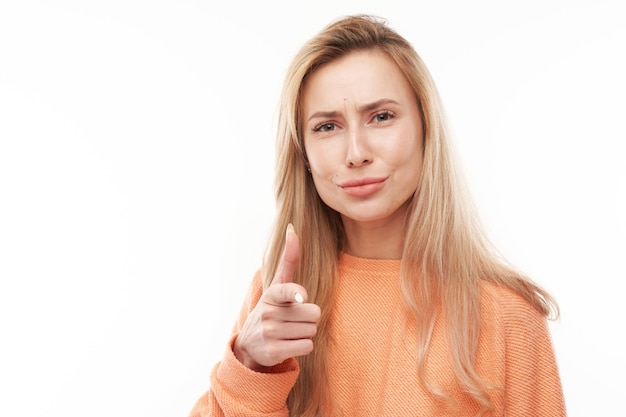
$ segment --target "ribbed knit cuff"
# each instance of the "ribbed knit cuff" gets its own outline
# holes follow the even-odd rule
[[[296,381],[299,373],[299,367],[297,362],[293,357],[269,369],[267,373],[256,372],[246,367],[238,361],[233,352],[233,346],[237,333],[230,338],[229,347],[226,351],[223,360],[214,368],[211,376],[212,384],[212,389],[222,409],[232,410],[235,414],[240,413],[244,415],[267,414],[280,413],[286,410],[286,402],[288,395]]]

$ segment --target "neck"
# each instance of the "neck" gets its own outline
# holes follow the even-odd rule
[[[346,238],[346,242],[344,251],[353,256],[374,259],[401,259],[404,244],[405,232],[404,221],[397,219],[391,221],[387,219],[379,221],[369,222],[359,222],[344,217],[343,221]]]

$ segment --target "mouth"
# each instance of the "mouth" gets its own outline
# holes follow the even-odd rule
[[[352,196],[361,197],[369,196],[382,188],[387,178],[365,178],[349,180],[342,183],[338,184],[341,189],[348,194]]]

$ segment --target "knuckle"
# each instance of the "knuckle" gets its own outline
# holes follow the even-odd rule
[[[269,361],[273,363],[279,363],[281,362],[279,349],[274,345],[267,345],[265,351],[266,349],[266,355]]]
[[[274,310],[273,309],[270,305],[266,305],[265,307],[260,310],[260,317],[262,321],[268,321],[272,319],[274,314]]]
[[[287,300],[288,298],[287,290],[286,285],[281,285],[279,289],[279,293],[278,294],[280,298],[278,298],[282,301],[283,300]]]
[[[304,354],[308,354],[312,352],[314,347],[313,341],[309,339],[305,339],[303,342],[303,346],[302,347]]]
[[[314,304],[312,304],[311,314],[313,319],[317,322],[321,317],[321,310],[319,306]]]
[[[277,332],[276,330],[276,326],[273,324],[268,324],[263,327],[262,332],[262,337],[266,340],[275,338]]]

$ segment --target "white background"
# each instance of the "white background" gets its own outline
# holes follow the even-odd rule
[[[299,45],[332,20],[347,13],[368,12],[382,16],[412,42],[434,75],[448,112],[462,164],[487,229],[503,253],[555,295],[562,309],[562,319],[551,326],[570,416],[623,416],[625,361],[623,280],[626,249],[626,104],[626,34],[620,1],[413,1],[368,1],[250,2],[166,1],[4,1],[0,5],[0,416],[186,416],[197,399],[208,389],[210,368],[220,359],[247,286],[260,262],[273,216],[273,177],[275,108],[284,71]]]

